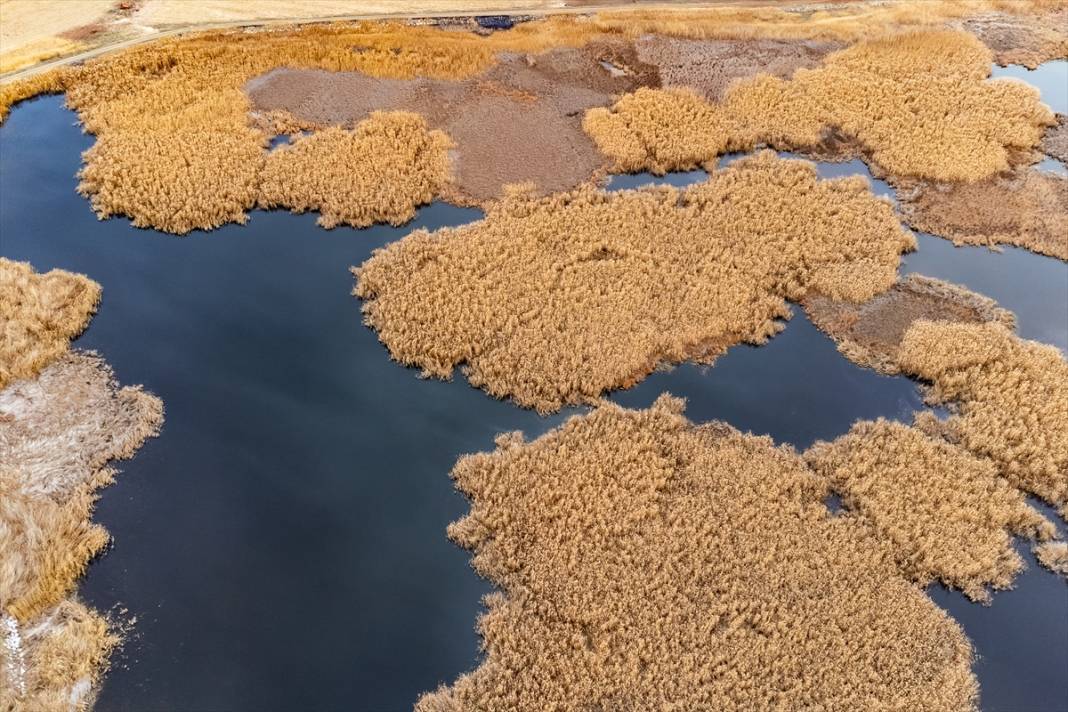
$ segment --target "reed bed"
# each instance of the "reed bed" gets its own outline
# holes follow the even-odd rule
[[[609,108],[591,108],[583,125],[602,151],[614,160],[617,172],[648,170],[657,173],[710,165],[723,150],[748,150],[761,143],[784,149],[818,148],[832,128],[858,140],[878,170],[896,177],[915,177],[939,181],[973,182],[1011,168],[1009,159],[1033,150],[1056,119],[1033,87],[1013,80],[988,80],[992,52],[966,32],[928,30],[862,42],[829,55],[818,69],[799,69],[789,81],[766,75],[736,81],[717,105],[693,93],[670,88],[661,90],[641,89]]]
[[[297,212],[319,210],[318,224],[328,229],[340,224],[364,227],[380,221],[398,225],[414,218],[416,206],[430,202],[444,187],[449,177],[448,149],[452,146],[447,136],[439,131],[429,131],[425,120],[418,115],[404,112],[376,112],[350,132],[336,126],[300,139],[269,154],[261,178],[259,204],[264,208],[286,207]],[[362,171],[353,171],[351,167],[365,163]]]
[[[45,274],[36,274],[30,265],[0,257],[0,390],[17,379],[32,377],[69,349],[69,341],[82,332],[95,311],[100,298],[100,286],[85,276],[60,270],[53,270]]]
[[[935,234],[951,240],[958,245],[1014,245],[1041,254],[1068,261],[1068,177],[1034,169],[1026,169],[1007,174],[1001,174],[973,183],[937,184],[922,182],[905,185],[899,190],[900,208],[906,220],[914,229]]]
[[[707,162],[720,146],[751,147],[758,142],[799,149],[819,144],[821,133],[837,128],[861,141],[879,166],[894,174],[945,180],[977,180],[1007,167],[1010,153],[1035,146],[1038,132],[1053,119],[1023,85],[1011,81],[983,83],[991,53],[971,35],[941,31],[949,21],[995,10],[1022,17],[1046,16],[1048,2],[1019,3],[893,3],[879,7],[848,5],[805,13],[770,8],[718,8],[700,13],[637,13],[545,19],[483,37],[471,32],[385,22],[322,25],[283,30],[210,32],[136,47],[2,89],[0,115],[6,114],[11,103],[43,91],[63,91],[96,143],[85,156],[81,187],[100,216],[128,215],[134,224],[180,234],[246,220],[248,210],[259,204],[268,135],[251,116],[246,82],[278,67],[359,73],[381,79],[470,80],[498,67],[501,54],[531,55],[603,42],[621,50],[622,70],[642,84],[658,85],[658,68],[635,57],[634,38],[649,30],[669,37],[772,42],[784,39],[861,43],[828,57],[823,67],[799,69],[791,80],[768,76],[743,78],[723,103],[702,108],[672,92],[660,97],[661,107],[647,97],[622,105],[659,111],[651,137],[631,136],[622,143],[645,145],[651,168]],[[628,133],[629,118],[597,108],[587,122],[611,155],[613,133]],[[372,155],[350,167],[350,182],[368,182],[376,170]],[[592,161],[582,139],[570,139],[578,165],[590,171]],[[551,111],[529,122],[533,128],[569,118]],[[385,186],[379,196],[405,192],[403,185]],[[480,189],[475,201],[495,199],[499,193]],[[519,120],[526,115],[514,102],[506,110]],[[896,34],[902,27],[926,30],[902,37]],[[778,75],[786,75],[793,60],[787,58]],[[509,127],[506,116],[490,128]],[[746,76],[756,65],[737,71]]]
[[[1035,553],[1038,560],[1042,565],[1064,576],[1068,577],[1068,543],[1062,542],[1046,542],[1038,545],[1034,548]]]
[[[448,527],[451,539],[474,552],[473,567],[503,589],[486,598],[487,611],[479,621],[486,657],[478,668],[417,702],[419,712],[451,710],[638,709],[859,709],[968,710],[977,707],[971,647],[960,628],[897,570],[890,550],[856,517],[831,516],[823,504],[824,484],[792,450],[716,422],[695,427],[682,416],[682,402],[664,395],[648,410],[630,411],[608,403],[527,444],[517,432],[497,439],[497,451],[463,457],[451,472],[458,488],[473,501],[469,515]]]
[[[817,293],[804,298],[803,307],[815,326],[830,336],[835,342],[839,351],[853,362],[886,374],[899,374],[898,355],[902,339],[910,326],[921,319],[965,323],[999,322],[1011,330],[1015,328],[1015,315],[997,305],[993,300],[956,285],[919,275],[911,274],[899,281],[889,290],[864,303],[836,300]]]
[[[889,202],[873,196],[863,177],[819,181],[813,163],[781,160],[768,150],[742,160],[685,191],[667,187],[612,193],[587,188],[538,200],[519,192],[490,208],[484,220],[458,228],[415,232],[377,252],[354,272],[366,320],[400,363],[419,366],[428,377],[448,378],[460,363],[471,384],[545,413],[569,403],[591,402],[607,390],[634,385],[660,364],[692,360],[708,364],[729,346],[741,342],[760,344],[779,331],[790,313],[786,300],[800,300],[812,291],[860,303],[893,286],[901,253],[914,248],[914,236],[902,229]]]
[[[109,652],[118,639],[103,618],[71,598],[77,582],[91,559],[110,541],[104,528],[90,520],[98,489],[114,481],[110,461],[131,456],[147,438],[156,435],[162,419],[161,401],[137,388],[119,388],[105,362],[92,352],[74,351],[59,358],[32,380],[19,380],[0,391],[0,610],[6,627],[0,630],[0,675],[7,679],[0,687],[0,709],[70,710],[88,708]]]
[[[902,371],[930,382],[929,402],[950,404],[956,412],[941,426],[948,437],[978,456],[989,458],[1012,484],[1060,508],[1061,515],[1068,519],[1068,428],[1068,363],[1057,348],[1019,338],[1001,323],[965,324],[919,320],[907,330],[897,357]]]
[[[819,475],[826,477],[832,490],[842,496],[844,506],[870,522],[878,535],[890,543],[901,571],[924,587],[933,580],[963,591],[970,599],[990,602],[988,588],[1008,589],[1025,564],[1013,546],[1013,533],[1046,541],[1057,534],[1054,525],[1028,504],[1024,495],[999,476],[997,467],[989,460],[975,457],[962,448],[906,425],[881,420],[855,423],[848,434],[830,443],[816,443],[804,456]]]
[[[0,708],[6,711],[29,710],[36,712],[83,712],[92,708],[100,678],[107,666],[110,653],[120,641],[101,615],[73,599],[66,599],[17,635],[0,641],[7,644],[0,653]],[[4,616],[0,621],[7,623],[9,636],[13,619]],[[5,652],[18,659],[3,660]]]

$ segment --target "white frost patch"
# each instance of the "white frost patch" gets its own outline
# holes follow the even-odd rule
[[[12,616],[4,614],[0,619],[2,625],[4,654],[7,670],[7,679],[16,688],[18,697],[22,697],[26,694],[25,671],[25,663],[21,637],[19,631],[18,624]]]
[[[80,709],[84,700],[86,699],[91,690],[91,681],[87,678],[82,678],[71,687],[69,700],[73,709]]]

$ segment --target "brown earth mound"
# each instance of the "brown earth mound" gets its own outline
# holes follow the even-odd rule
[[[829,52],[840,49],[840,45],[826,42],[769,40],[691,40],[646,34],[635,41],[637,56],[641,61],[656,67],[662,85],[688,87],[702,94],[707,100],[719,102],[723,99],[728,87],[734,80],[763,73],[788,80],[798,68],[815,68]]]
[[[942,184],[922,182],[903,184],[899,194],[901,211],[908,222],[915,229],[945,237],[957,244],[989,245],[1006,244],[1017,246],[1068,261],[1068,177],[1033,169],[1025,169],[1010,174],[994,176],[978,182]]]
[[[636,61],[628,45],[601,42],[581,49],[561,48],[534,55],[505,55],[487,72],[463,81],[428,79],[381,79],[354,72],[339,73],[316,70],[280,69],[250,81],[247,88],[254,110],[269,113],[283,111],[312,126],[353,125],[377,109],[415,112],[426,118],[430,127],[444,131],[454,142],[454,201],[478,204],[501,197],[504,184],[534,183],[539,195],[568,190],[591,178],[604,161],[589,138],[581,129],[581,115],[590,107],[610,104],[614,95],[636,88],[639,81],[655,83],[655,75]],[[610,58],[618,70],[614,73],[600,63]]]
[[[901,228],[889,202],[874,197],[862,177],[820,181],[811,162],[781,160],[769,151],[741,160],[688,189],[663,188],[607,193],[590,188],[538,200],[519,194],[489,208],[485,219],[460,228],[415,232],[377,252],[356,271],[366,320],[400,363],[420,366],[425,374],[447,379],[460,363],[472,384],[543,412],[596,398],[609,389],[630,387],[663,362],[710,362],[728,346],[739,342],[762,343],[782,327],[776,320],[790,315],[786,299],[800,300],[813,290],[844,300],[865,301],[893,285],[901,253],[914,247],[914,238]]]
[[[36,274],[28,263],[15,262],[0,256],[0,390],[16,379],[32,377],[53,360],[68,350],[70,340],[80,334],[95,311],[100,298],[100,286],[85,276],[60,270],[53,270],[45,274]]]
[[[918,275],[909,275],[890,289],[867,302],[858,304],[829,298],[820,294],[812,294],[803,301],[803,307],[816,326],[834,339],[840,352],[857,364],[889,374],[900,373],[897,361],[899,347],[908,328],[917,320],[936,320],[967,323],[1000,322],[1010,329],[1015,329],[1015,318],[1012,313],[997,306],[994,301],[959,286]]]
[[[1032,69],[1049,60],[1068,58],[1068,10],[1031,14],[989,13],[970,18],[960,23],[963,28],[974,34],[994,52],[997,63],[1001,65],[1020,64]]]
[[[1041,146],[1042,151],[1048,155],[1064,163],[1068,163],[1068,116],[1061,114],[1057,114],[1057,125],[1048,129],[1045,134],[1042,141]]]
[[[664,396],[646,411],[630,411],[608,404],[527,444],[519,433],[499,437],[497,452],[464,457],[451,474],[472,503],[471,514],[449,527],[450,538],[474,552],[473,567],[504,590],[487,598],[488,611],[479,622],[486,658],[477,669],[418,702],[418,712],[569,709],[676,709],[680,710],[851,709],[974,710],[977,687],[971,669],[972,649],[959,627],[896,569],[892,556],[859,518],[830,516],[822,502],[825,487],[792,451],[718,423],[694,426],[681,415],[682,402]]]
[[[1055,526],[1028,504],[1023,494],[1000,477],[993,462],[970,455],[966,450],[902,424],[881,420],[855,423],[848,434],[830,443],[818,443],[804,455],[818,473],[828,478],[831,488],[842,497],[844,505],[870,522],[878,535],[888,541],[903,572],[924,586],[934,579],[958,589],[974,600],[990,601],[986,587],[1008,589],[1025,564],[1013,547],[1012,533],[1046,539],[1055,536]]]

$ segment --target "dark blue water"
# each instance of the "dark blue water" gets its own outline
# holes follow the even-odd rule
[[[91,144],[54,96],[21,104],[0,129],[0,255],[31,262],[39,271],[57,267],[87,273],[105,287],[101,310],[76,346],[101,351],[124,384],[142,384],[165,400],[168,417],[161,437],[148,443],[103,495],[96,517],[115,534],[115,547],[93,564],[80,591],[90,604],[105,610],[120,602],[139,618],[135,634],[104,684],[99,710],[210,709],[399,709],[479,662],[474,624],[487,586],[469,570],[468,555],[446,541],[444,528],[468,509],[446,475],[459,455],[491,448],[495,433],[518,428],[533,438],[565,417],[544,418],[490,398],[463,382],[425,381],[395,363],[362,322],[347,268],[416,227],[435,227],[476,219],[479,213],[435,204],[404,228],[321,231],[312,215],[255,212],[249,224],[182,238],[131,228],[125,220],[97,221],[74,189],[80,153]],[[767,347],[734,347],[710,369],[682,366],[613,397],[626,405],[647,405],[664,389],[689,398],[689,416],[698,421],[717,418],[798,446],[843,433],[856,418],[903,417],[920,405],[914,383],[856,368],[799,313]],[[1033,569],[1020,579],[1019,590],[997,595],[993,607],[980,608],[951,592],[939,599],[963,624],[983,657],[978,670],[987,710],[1061,709],[1068,656],[1068,637],[1068,586],[1043,570]],[[1048,277],[1034,266],[1054,261],[1026,254],[1028,272],[1016,275],[1034,290]],[[1006,255],[976,250],[976,260],[1003,266]]]

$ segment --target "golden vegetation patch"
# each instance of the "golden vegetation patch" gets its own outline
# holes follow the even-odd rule
[[[1014,80],[988,80],[991,52],[969,33],[930,30],[863,42],[829,55],[818,69],[799,69],[789,81],[766,75],[736,81],[721,104],[709,104],[695,94],[674,90],[640,90],[609,109],[595,108],[587,113],[585,127],[599,147],[616,162],[615,171],[651,170],[655,172],[708,164],[722,151],[747,149],[762,143],[791,150],[820,147],[828,129],[836,129],[862,143],[876,167],[893,175],[945,181],[977,181],[1009,168],[1014,153],[1035,147],[1054,118],[1034,88]]]
[[[28,263],[17,262],[0,257],[0,390],[16,379],[32,377],[68,349],[70,340],[80,334],[95,311],[100,298],[100,286],[85,276],[60,270],[53,270],[45,274],[36,274]]]
[[[440,131],[429,131],[424,118],[405,112],[373,113],[352,131],[334,127],[297,140],[270,153],[265,163],[260,186],[260,205],[267,208],[286,207],[298,212],[318,209],[321,213],[318,223],[328,229],[341,223],[362,228],[376,222],[403,223],[414,217],[416,207],[429,202],[441,191],[448,179],[449,171],[448,158],[449,138]]]
[[[7,679],[0,692],[3,709],[86,709],[91,702],[93,687],[116,640],[101,617],[68,598],[89,561],[105,546],[109,538],[105,530],[90,520],[98,489],[110,483],[115,475],[109,461],[131,456],[147,438],[157,433],[162,417],[161,401],[137,388],[119,388],[106,364],[95,354],[76,351],[63,356],[43,370],[35,380],[19,380],[0,391],[0,607],[5,629],[0,631],[0,674]]]
[[[694,426],[681,415],[682,401],[663,396],[648,410],[634,412],[608,404],[527,444],[518,433],[499,437],[497,452],[463,457],[451,473],[459,489],[472,498],[471,514],[449,527],[450,538],[474,552],[473,567],[504,590],[486,597],[488,611],[479,621],[486,657],[479,668],[418,701],[419,712],[450,710],[543,710],[548,708],[753,710],[778,708],[954,710],[975,709],[976,688],[970,645],[959,627],[898,571],[889,552],[858,517],[831,517],[822,503],[824,485],[793,451],[719,423]]]
[[[989,601],[987,588],[1008,589],[1025,564],[1013,547],[1012,533],[1045,540],[1054,537],[1056,527],[1026,502],[1024,495],[999,476],[997,468],[991,461],[978,458],[959,447],[902,424],[881,420],[855,423],[848,434],[830,443],[818,443],[804,455],[817,472],[827,478],[832,490],[841,495],[844,505],[870,522],[878,535],[888,541],[903,572],[923,586],[936,579],[976,600]]]
[[[904,372],[931,382],[929,402],[951,404],[956,411],[943,425],[944,433],[974,454],[990,458],[1013,485],[1038,496],[1068,513],[1068,394],[1068,363],[1057,348],[1018,338],[1001,323],[966,324],[919,320],[908,329],[899,349],[898,362]]]
[[[855,363],[888,374],[900,373],[897,360],[900,345],[908,328],[918,320],[935,320],[968,323],[999,322],[1011,330],[1015,328],[1015,316],[988,298],[956,285],[919,275],[912,274],[899,281],[889,290],[864,303],[837,300],[818,293],[810,294],[803,302],[803,307],[816,326],[834,339],[840,352]]]
[[[1044,566],[1052,570],[1065,576],[1068,576],[1068,543],[1062,542],[1046,542],[1037,545],[1034,549],[1038,561]]]
[[[132,456],[146,438],[155,434],[163,417],[161,401],[137,388],[118,388],[108,367],[96,355],[73,351],[46,368],[37,379],[16,382],[0,392],[0,484],[5,492],[0,505],[0,549],[4,553],[0,565],[0,595],[5,611],[21,621],[32,619],[68,593],[92,556],[107,542],[106,531],[89,521],[96,489],[111,482],[113,472],[106,466],[110,460]]]
[[[912,228],[951,239],[955,244],[988,245],[1009,244],[1068,261],[1068,177],[1034,169],[1027,169],[1008,174],[1001,174],[973,183],[940,184],[921,182],[909,185],[898,191],[902,213]]]
[[[597,398],[606,390],[633,386],[662,362],[710,362],[732,343],[762,343],[782,327],[776,320],[790,316],[786,300],[802,300],[811,290],[849,301],[865,301],[893,285],[901,253],[914,247],[914,237],[900,227],[889,202],[872,196],[863,177],[819,181],[813,163],[780,160],[770,151],[742,160],[687,189],[662,188],[607,193],[589,188],[537,200],[519,193],[490,208],[484,221],[435,232],[417,231],[379,251],[355,271],[366,320],[400,363],[422,367],[424,374],[446,379],[460,363],[472,384],[542,412]]]
[[[66,599],[21,631],[11,629],[14,620],[7,616],[0,619],[7,629],[0,628],[0,710],[33,710],[37,712],[82,712],[91,708],[95,697],[95,689],[106,667],[110,653],[119,641],[104,618],[74,599]]]
[[[81,187],[101,217],[125,213],[136,225],[180,233],[246,220],[246,211],[256,206],[266,154],[267,134],[250,123],[250,103],[243,89],[249,80],[279,66],[336,71],[358,71],[373,77],[407,79],[419,76],[442,79],[467,79],[493,66],[497,52],[539,52],[552,47],[582,45],[592,34],[591,23],[553,18],[483,37],[473,33],[387,23],[362,23],[305,27],[288,31],[216,32],[147,44],[66,69],[60,78],[70,106],[76,110],[86,130],[98,138],[86,155]],[[364,156],[352,173],[373,172],[375,156]],[[2,96],[4,103],[28,97],[26,86]]]

